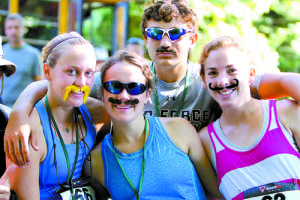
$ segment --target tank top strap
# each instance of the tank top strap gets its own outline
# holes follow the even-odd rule
[[[270,131],[277,128],[280,128],[280,126],[277,113],[276,106],[276,100],[272,100],[268,101],[269,103],[269,122],[267,130]]]
[[[51,130],[51,125],[50,118],[49,118],[45,107],[41,100],[35,104],[35,108],[37,109],[40,119],[42,126],[45,139],[48,146],[53,146],[53,137],[56,137],[54,136],[53,136],[50,130]]]
[[[92,138],[95,138],[96,136],[96,128],[93,122],[89,112],[87,108],[83,103],[79,108],[80,113],[82,116],[84,120],[85,126],[86,124],[87,133],[91,133]]]
[[[216,154],[225,148],[223,144],[222,146],[223,143],[216,132],[215,127],[214,129],[214,125],[216,122],[209,124],[207,127],[208,132],[211,140],[212,146],[213,144],[215,154]]]

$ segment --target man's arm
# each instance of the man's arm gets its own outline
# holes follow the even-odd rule
[[[14,163],[24,167],[26,163],[30,163],[29,152],[29,136],[31,132],[29,124],[29,117],[33,109],[35,102],[41,99],[46,94],[48,87],[48,83],[47,79],[42,81],[34,82],[28,85],[21,94],[17,100],[11,112],[6,129],[4,139],[4,146],[7,157],[9,159]],[[34,134],[30,136],[30,142],[32,146],[35,150],[39,150],[37,143],[37,138]]]
[[[300,74],[298,73],[284,72],[280,72],[278,73],[264,73],[263,77],[262,77],[258,92],[260,98],[263,99],[272,99],[286,97],[290,97],[294,99],[299,102],[300,102],[300,90],[298,89],[300,84]]]

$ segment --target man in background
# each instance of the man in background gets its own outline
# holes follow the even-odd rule
[[[2,96],[2,103],[8,106],[8,107],[12,107],[19,95],[28,84],[34,81],[41,80],[42,78],[42,63],[41,59],[40,52],[37,48],[31,46],[25,42],[23,37],[25,32],[24,20],[22,16],[18,14],[12,14],[8,15],[5,21],[5,33],[9,42],[3,45],[4,58],[16,64],[18,70],[14,76],[9,78],[4,76],[5,81],[3,86],[1,85],[5,89]]]
[[[126,49],[130,52],[134,52],[142,57],[146,56],[145,55],[144,41],[143,40],[138,38],[132,37],[133,38],[129,38],[127,41]]]

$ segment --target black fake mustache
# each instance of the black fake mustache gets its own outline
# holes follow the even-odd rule
[[[157,52],[161,52],[172,53],[176,53],[176,52],[172,50],[167,47],[158,47],[156,51]]]
[[[223,88],[230,89],[237,87],[239,83],[238,79],[234,78],[236,79],[232,79],[236,81],[237,82],[228,86],[222,87],[217,87],[217,86],[213,88],[212,86],[211,88],[211,84],[213,83],[209,83],[209,89],[215,91],[219,91],[225,89]]]
[[[134,105],[139,103],[139,100],[138,99],[134,99],[132,100],[128,100],[123,103],[126,105]],[[111,97],[110,98],[109,96],[108,101],[114,104],[119,104],[117,105],[122,104],[122,101],[118,99],[115,99]]]

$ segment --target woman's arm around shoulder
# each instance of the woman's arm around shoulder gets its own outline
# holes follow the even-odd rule
[[[40,99],[46,94],[48,87],[48,83],[47,79],[42,81],[37,81],[30,84],[25,88],[18,98],[10,114],[8,123],[6,129],[4,139],[5,143],[4,144],[5,150],[7,157],[11,160],[16,164],[20,166],[24,166],[30,162],[29,147],[30,143],[35,150],[39,150],[39,146],[37,144],[37,140],[39,132],[35,133],[31,131],[31,127],[29,125],[29,117],[34,107],[35,102]]]
[[[277,111],[279,119],[281,122],[290,133],[292,133],[293,136],[298,147],[299,149],[300,147],[300,128],[299,124],[300,118],[300,103],[294,100],[287,99],[283,100],[277,101]]]
[[[32,128],[32,131],[39,131],[37,142],[40,147],[40,151],[36,151],[30,146],[31,163],[25,168],[20,167],[16,169],[10,177],[9,181],[12,189],[17,193],[18,199],[23,200],[27,200],[38,199],[40,198],[39,187],[39,167],[40,163],[44,158],[46,153],[47,145],[44,136],[43,131],[37,111],[34,109],[30,117],[30,124]],[[13,163],[7,159],[7,166]]]
[[[103,102],[97,99],[90,97],[89,96],[85,104],[87,108],[96,127],[98,133],[102,128],[103,128],[105,124],[109,124],[110,122],[110,117],[106,110]]]

